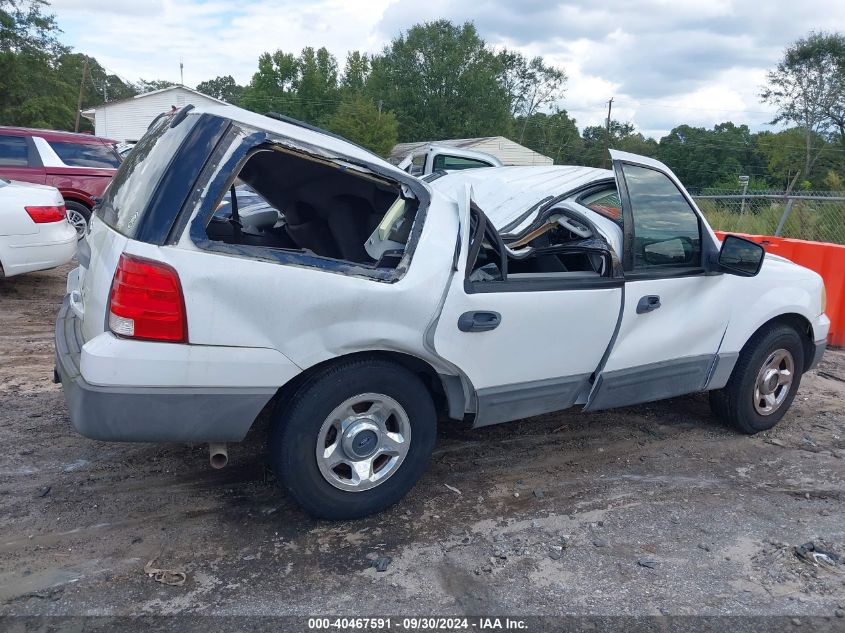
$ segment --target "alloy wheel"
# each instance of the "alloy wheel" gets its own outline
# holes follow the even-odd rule
[[[390,478],[399,468],[407,455],[411,439],[411,428],[408,414],[396,400],[383,394],[365,393],[349,398],[335,408],[323,422],[317,437],[316,458],[320,472],[330,484],[341,490],[355,492],[372,489]]]

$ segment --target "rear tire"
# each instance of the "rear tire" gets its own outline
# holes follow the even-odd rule
[[[68,220],[77,232],[77,239],[80,240],[84,238],[87,233],[87,229],[91,216],[91,210],[83,204],[73,201],[65,201],[65,206],[67,214]]]
[[[799,387],[804,367],[804,349],[800,336],[796,330],[786,325],[776,325],[757,333],[750,339],[741,352],[728,382],[724,388],[709,392],[711,409],[720,418],[729,423],[742,433],[753,434],[772,428],[781,420],[789,408]]]
[[[398,502],[415,484],[425,470],[436,440],[436,411],[430,394],[417,376],[402,366],[384,360],[351,360],[322,370],[304,381],[287,401],[280,403],[274,413],[269,445],[271,463],[278,477],[293,498],[310,514],[318,518],[337,520],[359,518],[382,510]]]

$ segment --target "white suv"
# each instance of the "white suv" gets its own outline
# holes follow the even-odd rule
[[[708,390],[716,413],[746,434],[768,429],[786,414],[803,374],[821,358],[829,328],[820,276],[734,236],[720,244],[678,179],[664,165],[646,158],[613,151],[613,171],[578,167],[512,167],[456,172],[424,183],[342,138],[283,118],[268,118],[235,108],[187,108],[157,121],[120,167],[93,219],[56,326],[57,368],[74,426],[84,435],[101,440],[213,442],[213,463],[225,463],[223,443],[241,441],[262,409],[272,404],[269,456],[282,483],[302,506],[320,518],[351,518],[375,512],[397,502],[421,476],[434,445],[437,420],[467,420],[479,427],[577,406],[590,411]]]

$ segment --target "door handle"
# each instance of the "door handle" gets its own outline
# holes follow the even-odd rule
[[[463,332],[477,332],[493,330],[501,324],[501,317],[500,313],[492,311],[470,311],[462,314],[458,320],[458,329]]]
[[[648,295],[641,298],[638,303],[636,310],[637,314],[641,314],[653,311],[661,307],[660,297],[656,295]]]

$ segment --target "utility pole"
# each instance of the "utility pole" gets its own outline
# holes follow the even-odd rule
[[[179,63],[180,69],[180,83],[183,87],[184,85],[183,64],[182,58],[180,58],[180,65]]]
[[[607,165],[607,157],[609,152],[610,140],[610,134],[611,114],[613,99],[612,97],[608,102],[608,112],[606,121],[605,140],[605,149],[603,157],[602,166],[605,169]]]
[[[87,73],[88,63],[87,56],[84,56],[84,61],[82,75],[79,92],[76,113],[75,128],[75,132],[79,132],[80,116],[85,82]]]
[[[104,135],[106,134],[107,126],[107,120],[106,116],[107,110],[105,107],[102,110],[102,115]],[[104,106],[107,102],[107,80],[108,79],[104,78],[103,83],[103,100]],[[98,128],[95,122],[95,133]]]

